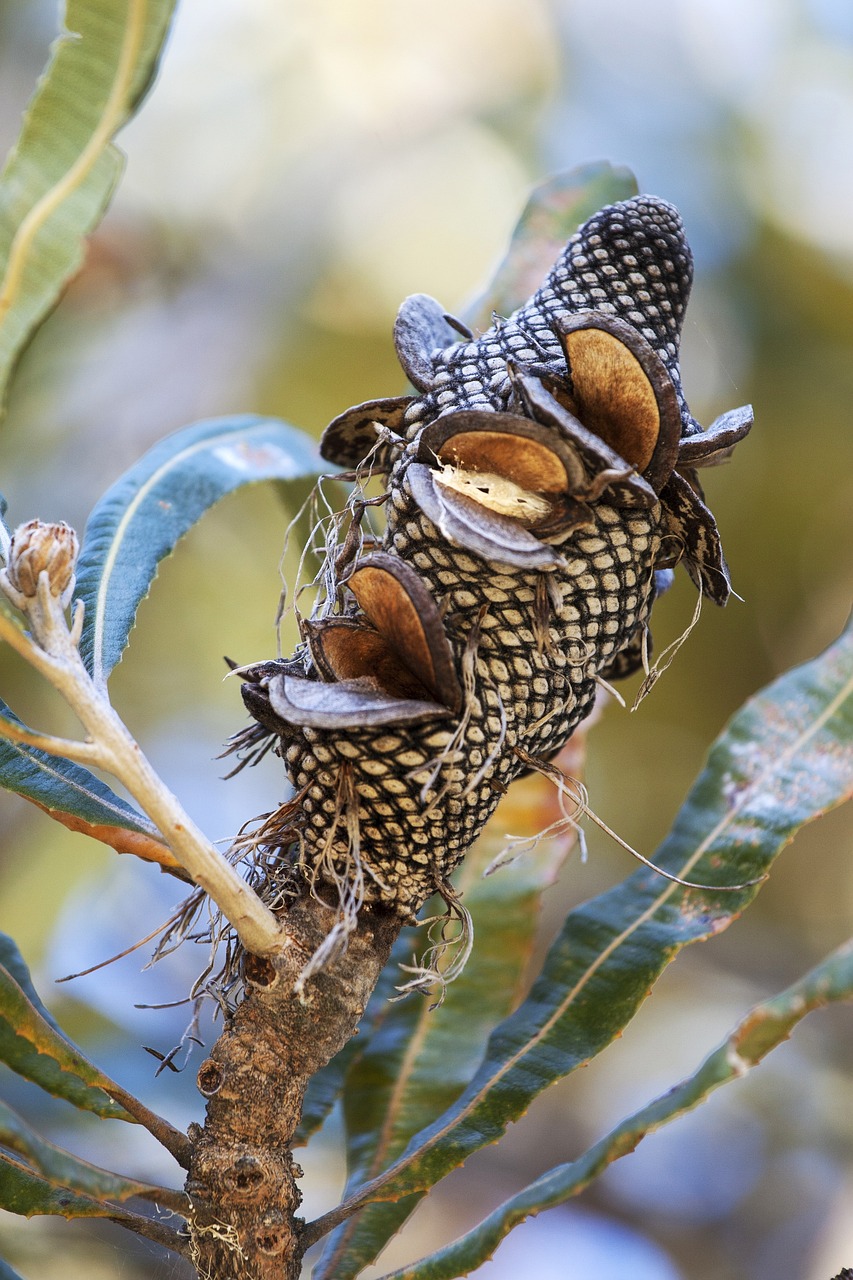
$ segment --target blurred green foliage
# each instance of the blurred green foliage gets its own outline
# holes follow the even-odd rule
[[[157,438],[197,418],[238,411],[279,415],[316,433],[346,405],[402,389],[389,335],[397,303],[407,292],[428,291],[457,312],[477,293],[500,253],[532,180],[599,155],[634,168],[642,186],[680,204],[697,257],[697,281],[684,335],[684,381],[694,414],[705,422],[730,405],[753,400],[757,426],[731,466],[707,477],[739,601],[704,616],[669,672],[634,716],[612,704],[592,735],[587,780],[594,808],[634,846],[649,853],[666,830],[714,735],[747,695],[792,664],[814,655],[841,631],[851,598],[853,247],[849,214],[853,168],[853,37],[846,0],[778,0],[774,5],[715,0],[601,0],[593,7],[562,0],[366,0],[356,8],[343,0],[184,0],[158,87],[120,142],[130,161],[115,205],[90,245],[86,266],[21,363],[0,442],[1,480],[13,524],[35,515],[81,524],[100,493]],[[836,1010],[803,1032],[728,1100],[714,1099],[707,1122],[670,1139],[658,1164],[634,1157],[584,1203],[658,1245],[660,1280],[825,1280],[853,1260],[853,1146],[848,1011]],[[803,833],[741,924],[681,959],[589,1084],[580,1076],[542,1097],[500,1151],[481,1152],[414,1220],[399,1261],[466,1227],[504,1193],[595,1137],[724,1035],[737,1008],[786,984],[845,937],[853,904],[852,818],[841,811]],[[116,702],[188,807],[219,838],[280,799],[282,782],[272,762],[225,785],[213,755],[243,717],[234,683],[221,684],[223,653],[243,662],[273,655],[286,512],[270,490],[229,497],[165,564],[114,679]],[[106,940],[68,956],[74,921],[93,899],[132,901],[151,869],[130,868],[10,797],[0,796],[2,925],[15,933],[29,961],[52,977],[106,955]],[[10,145],[56,23],[52,2],[0,3],[0,138]],[[3,1249],[28,1278],[114,1275],[112,1245],[26,1244],[3,1223]],[[593,835],[589,864],[571,863],[549,905],[551,929],[568,908],[627,874],[624,855]],[[100,1033],[122,1021],[118,1006],[152,998],[152,976],[118,978],[110,971],[74,985]],[[68,727],[61,710],[13,656],[0,652],[0,676],[20,715],[55,732]],[[654,611],[658,650],[690,620],[693,592],[684,581]],[[157,1096],[140,1042],[161,1041],[151,1012],[114,1049]],[[158,908],[125,907],[124,935],[153,926]],[[730,1136],[727,1150],[714,1147],[713,1129]],[[317,1155],[317,1182],[334,1177]],[[543,1235],[539,1280],[549,1276]],[[152,1275],[147,1255],[134,1274]]]

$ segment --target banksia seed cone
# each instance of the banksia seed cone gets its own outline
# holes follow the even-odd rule
[[[535,760],[555,755],[591,709],[598,682],[628,675],[643,663],[651,604],[681,561],[702,593],[722,605],[731,589],[713,516],[704,503],[695,468],[725,461],[752,425],[748,406],[726,414],[705,431],[692,419],[682,392],[678,362],[679,336],[692,279],[692,260],[677,210],[662,200],[643,196],[604,208],[579,229],[537,293],[515,313],[476,338],[424,294],[404,301],[395,328],[396,351],[417,394],[355,406],[329,425],[320,444],[325,458],[363,475],[385,474],[387,526],[380,549],[359,536],[365,502],[353,497],[350,534],[326,556],[327,596],[303,627],[303,641],[293,658],[245,669],[244,700],[258,724],[237,737],[234,747],[257,752],[274,740],[297,794],[263,833],[269,855],[290,867],[295,884],[339,903],[342,917],[379,902],[409,918],[434,891],[449,893],[446,880],[481,830],[509,783]]]

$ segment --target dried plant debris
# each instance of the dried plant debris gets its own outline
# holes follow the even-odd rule
[[[359,405],[332,421],[320,444],[325,458],[350,470],[355,483],[345,510],[323,524],[319,594],[294,657],[242,669],[244,701],[257,723],[234,740],[234,748],[256,759],[271,736],[298,798],[256,834],[254,850],[266,876],[323,898],[334,912],[327,955],[340,947],[361,908],[380,903],[410,920],[432,893],[452,893],[447,881],[513,779],[557,752],[592,709],[597,685],[648,666],[648,618],[654,600],[682,561],[702,594],[723,605],[731,589],[714,519],[703,500],[695,469],[724,462],[752,425],[750,408],[734,409],[704,432],[686,407],[678,364],[681,327],[692,280],[692,258],[677,211],[665,201],[644,195],[603,209],[578,230],[535,296],[477,338],[425,294],[404,301],[394,332],[398,356],[418,394]],[[362,528],[370,507],[359,482],[383,477],[384,534]]]

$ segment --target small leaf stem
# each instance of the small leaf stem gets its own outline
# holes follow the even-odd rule
[[[87,734],[87,741],[79,743],[23,731],[5,721],[0,722],[0,734],[78,762],[93,763],[115,775],[154,822],[171,850],[198,886],[207,892],[231,923],[247,951],[264,957],[279,954],[289,945],[289,938],[274,916],[237,872],[197,827],[159,777],[105,695],[96,688],[78,652],[81,615],[79,606],[69,630],[62,601],[52,593],[46,570],[39,575],[37,594],[23,602],[34,634],[24,633],[10,618],[0,613],[0,635],[51,682],[79,718]],[[21,607],[20,596],[12,602]]]

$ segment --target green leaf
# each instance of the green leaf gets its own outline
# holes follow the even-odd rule
[[[73,815],[91,826],[116,827],[156,837],[157,829],[148,818],[114,793],[111,788],[83,767],[24,744],[0,737],[0,786],[19,794],[50,812],[57,811]],[[18,726],[25,727],[4,702],[0,699],[0,716]]]
[[[54,1186],[67,1188],[96,1198],[123,1201],[157,1191],[152,1185],[124,1177],[93,1165],[50,1143],[29,1126],[15,1111],[0,1100],[0,1144],[23,1157],[33,1170]]]
[[[503,844],[498,833],[510,826],[515,834],[532,836],[556,817],[553,788],[539,775],[525,779],[501,807],[497,818],[454,877],[455,888],[473,917],[475,945],[461,978],[447,988],[445,1001],[436,1009],[421,997],[386,1006],[380,1027],[376,1027],[346,1076],[344,1104],[348,1149],[347,1196],[352,1194],[402,1152],[410,1138],[449,1106],[462,1091],[481,1062],[488,1033],[518,1003],[535,942],[542,892],[553,884],[571,846],[567,839],[549,841],[514,867],[511,874],[483,875]],[[423,1193],[416,1193],[396,1202],[370,1205],[333,1234],[314,1272],[315,1280],[346,1280],[359,1274],[377,1255],[418,1204]],[[397,943],[389,968],[412,961],[413,942],[408,936]],[[581,747],[573,743],[573,773],[579,770]],[[422,950],[427,940],[415,936],[414,944]]]
[[[294,480],[315,474],[323,468],[313,442],[302,432],[278,420],[247,415],[199,422],[172,434],[149,450],[98,502],[87,525],[77,572],[78,595],[86,609],[80,652],[96,683],[103,684],[122,656],[139,605],[148,592],[160,561],[172,552],[179,539],[222,497],[246,484],[269,480]]]
[[[104,1217],[118,1222],[137,1223],[137,1216],[70,1189],[55,1186],[8,1153],[0,1152],[0,1206],[10,1212],[29,1217],[37,1215],[58,1215],[68,1219],[83,1217]]]
[[[756,1007],[692,1075],[618,1125],[609,1135],[576,1160],[556,1167],[504,1203],[469,1233],[414,1265],[390,1272],[382,1280],[452,1280],[467,1275],[488,1260],[502,1239],[527,1217],[562,1203],[578,1194],[613,1161],[633,1151],[646,1135],[698,1105],[721,1085],[737,1080],[789,1037],[793,1029],[809,1012],[828,1004],[853,998],[853,941],[849,941],[787,990]]]
[[[5,933],[0,933],[0,964],[18,985],[30,1003],[42,1018],[61,1035],[63,1031],[41,1000],[32,981],[30,972],[19,949],[13,939]]]
[[[0,400],[18,354],[58,299],[61,289],[82,263],[85,238],[100,220],[121,174],[124,157],[111,143],[115,133],[127,122],[152,81],[174,7],[174,0],[67,0],[64,34],[53,44],[50,62],[25,115],[22,132],[0,179]]]
[[[627,168],[613,166],[606,162],[593,162],[556,175],[534,188],[513,232],[507,253],[483,296],[466,317],[469,324],[482,329],[491,326],[493,313],[507,317],[533,294],[561,252],[569,238],[586,219],[604,206],[637,195],[637,181]]]
[[[543,1089],[592,1058],[617,1036],[640,1006],[663,969],[685,945],[720,933],[758,892],[754,886],[731,892],[686,889],[641,869],[622,884],[570,913],[527,1000],[491,1036],[482,1066],[454,1107],[415,1138],[397,1163],[327,1219],[329,1227],[368,1200],[396,1198],[429,1187],[482,1146],[495,1141]],[[766,873],[777,855],[803,825],[849,797],[853,788],[853,626],[824,655],[784,676],[746,704],[713,747],[707,765],[691,791],[655,861],[683,878],[724,885]],[[310,1240],[324,1230],[323,1218],[305,1231]]]
[[[136,1123],[133,1117],[109,1095],[118,1087],[84,1057],[74,1044],[61,1032],[36,995],[22,958],[11,940],[3,936],[3,959],[11,965],[19,980],[4,966],[0,966],[0,1059],[16,1072],[55,1096],[61,1097],[78,1107],[106,1118],[116,1118]],[[31,997],[24,991],[22,979]]]

